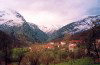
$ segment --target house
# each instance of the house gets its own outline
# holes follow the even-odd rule
[[[82,43],[82,40],[71,40],[69,43],[68,47],[69,51],[73,51],[72,52],[76,49],[74,48],[77,48],[78,44]]]
[[[66,43],[64,42],[60,42],[60,43],[63,47]]]
[[[46,44],[45,43],[44,47],[49,49],[53,49],[54,47],[58,47],[58,48],[63,46],[67,43],[63,42],[50,42]]]
[[[53,42],[48,43],[54,45],[54,42]]]
[[[76,44],[84,42],[81,40],[71,40],[70,43],[76,43]]]
[[[96,47],[99,51],[100,49],[100,39],[96,39]],[[99,54],[100,56],[100,51]]]
[[[70,49],[68,50],[73,52],[76,47],[77,49],[77,44],[69,43],[68,49]]]
[[[54,43],[50,42],[50,43],[44,45],[44,48],[51,49],[55,48],[54,47]]]
[[[60,46],[61,48],[61,46],[60,42],[56,42],[58,43],[55,43],[55,46],[59,48]]]

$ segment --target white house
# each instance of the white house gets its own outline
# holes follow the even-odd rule
[[[73,53],[74,50],[77,46],[77,44],[74,44],[70,43],[68,47],[70,52],[71,50]]]

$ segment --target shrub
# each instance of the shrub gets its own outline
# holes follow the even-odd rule
[[[24,56],[27,51],[28,53],[28,49],[26,48],[15,48],[11,50],[12,54],[11,58],[14,60],[18,61],[20,58],[20,57]]]
[[[48,50],[46,52],[45,50],[42,54],[40,59],[42,64],[48,65],[53,62],[55,57],[54,58],[54,53],[52,51]]]

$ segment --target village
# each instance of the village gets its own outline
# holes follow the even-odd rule
[[[40,46],[44,48],[45,49],[54,49],[55,47],[60,48],[62,49],[60,50],[68,50],[74,52],[75,49],[79,47],[79,45],[84,45],[86,43],[84,41],[80,40],[72,40],[70,41],[69,42],[69,43],[64,42],[66,41],[54,42],[49,42],[42,44],[40,44],[36,43],[38,44],[33,44],[33,45],[29,47],[29,48],[31,52],[33,48],[33,50],[36,49],[31,47],[37,47],[35,48],[39,50]],[[96,48],[98,48],[99,50],[100,46],[100,39],[96,39]]]

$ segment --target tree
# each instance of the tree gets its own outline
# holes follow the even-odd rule
[[[29,50],[26,48],[16,48],[12,49],[11,53],[12,52],[11,56],[12,58],[11,57],[12,61],[17,61],[18,63],[18,65],[20,65],[20,64],[22,60],[22,59]]]
[[[46,50],[45,52],[44,50],[40,58],[41,63],[46,64],[44,65],[48,65],[54,61],[54,56],[53,51],[49,50]]]
[[[94,57],[95,59],[94,53],[98,59],[99,58],[98,49],[97,51],[96,44],[96,38],[99,37],[100,38],[99,34],[100,32],[100,26],[97,24],[100,23],[99,19],[98,21],[93,21],[92,23],[93,25],[91,26],[93,26],[89,32],[88,37],[87,35],[86,41],[85,39],[87,46],[86,44],[87,48],[89,57],[90,56]],[[92,51],[92,55],[91,53]]]
[[[7,63],[11,62],[9,60],[11,59],[9,58],[11,53],[10,54],[11,47],[12,49],[12,45],[13,41],[12,43],[12,38],[8,35],[5,33],[1,31],[0,32],[0,49],[4,54],[3,60],[5,61],[5,65],[7,65]]]
[[[20,64],[21,65],[40,65],[40,59],[41,53],[37,51],[36,52],[32,51],[34,52],[28,52],[23,58]]]
[[[33,44],[32,46],[31,44],[30,50],[27,54],[26,52],[26,55],[23,57],[21,62],[20,65],[40,65],[40,58],[43,52],[43,50],[44,50],[42,45],[37,44]]]

